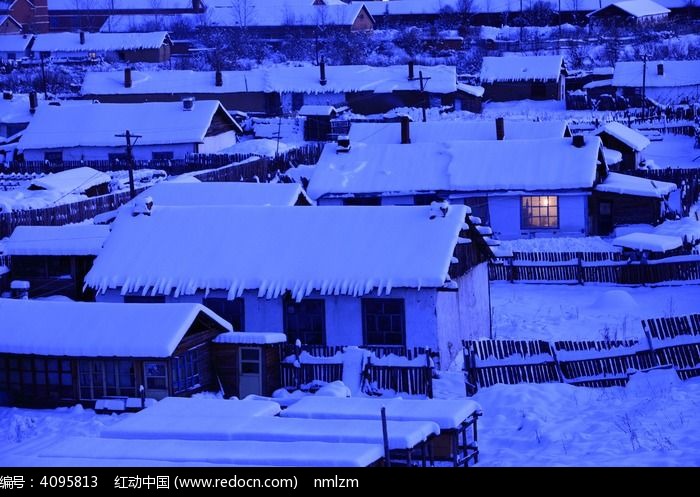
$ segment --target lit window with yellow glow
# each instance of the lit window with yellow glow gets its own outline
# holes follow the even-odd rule
[[[559,224],[558,213],[558,196],[523,196],[521,199],[521,228],[558,228]]]

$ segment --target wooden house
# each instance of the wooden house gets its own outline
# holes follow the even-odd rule
[[[304,140],[309,141],[327,141],[331,132],[331,120],[337,116],[338,112],[333,106],[313,105],[304,105],[298,112],[298,116],[305,116],[304,127]]]
[[[0,334],[0,392],[4,392],[10,404],[43,407],[81,403],[91,407],[101,399],[131,399],[137,403],[143,385],[145,397],[159,399],[169,396],[188,396],[199,391],[219,388],[212,365],[211,340],[218,335],[231,330],[231,325],[202,305],[188,303],[166,306],[155,304],[119,304],[0,299],[0,312],[3,328]]]
[[[638,168],[643,159],[641,154],[651,143],[647,137],[636,131],[620,123],[614,122],[609,122],[601,127],[593,133],[600,137],[604,147],[608,149],[620,152],[622,159],[620,163],[616,165],[608,162],[608,166],[617,170],[624,171],[632,171]]]
[[[671,11],[667,8],[651,0],[626,0],[618,2],[612,3],[587,14],[589,21],[592,25],[625,27],[623,26],[648,25],[667,20],[668,16]]]
[[[6,64],[14,62],[31,55],[31,48],[34,40],[33,36],[25,34],[6,34],[0,36],[0,61]]]
[[[242,129],[218,101],[195,101],[191,99],[180,102],[157,102],[141,104],[103,104],[99,103],[75,106],[42,106],[23,133],[18,145],[26,160],[46,160],[52,162],[71,160],[126,160],[126,141],[123,135],[128,130],[136,139],[132,148],[134,158],[138,160],[157,160],[180,159],[191,153],[215,153],[234,144]]]
[[[565,70],[562,56],[558,55],[546,56],[520,56],[484,57],[480,74],[481,85],[484,89],[484,101],[504,101],[530,99],[535,100],[563,100],[565,95]]]
[[[172,43],[167,31],[140,33],[89,33],[82,31],[76,33],[72,32],[48,33],[37,35],[31,48],[32,55],[46,57],[56,60],[87,61],[96,61],[102,59],[110,59],[129,62],[167,62],[170,58]]]
[[[109,232],[109,226],[82,224],[62,226],[17,226],[5,244],[5,253],[9,258],[10,271],[9,278],[28,282],[29,286],[28,296],[32,298],[62,295],[72,299],[85,301],[94,300],[94,292],[84,287],[84,279]]]
[[[615,64],[612,83],[618,94],[628,99],[630,106],[635,107],[641,107],[643,97],[659,104],[664,105],[686,104],[696,102],[700,93],[700,60],[679,60],[675,61],[661,60],[650,61],[620,62]]]
[[[349,345],[382,345],[400,348],[421,346],[440,351],[441,364],[449,364],[459,352],[462,337],[489,336],[490,310],[486,261],[490,252],[482,235],[467,217],[467,206],[450,206],[442,210],[429,207],[335,207],[217,206],[167,207],[154,204],[149,215],[119,214],[106,244],[85,281],[98,292],[97,301],[124,302],[198,302],[209,307],[244,332],[284,332],[291,343],[297,339],[306,344]]]
[[[456,93],[456,70],[454,66],[420,66],[416,65],[379,67],[360,65],[329,66],[322,62],[317,66],[280,66],[259,68],[246,71],[153,71],[87,72],[81,91],[83,98],[96,99],[102,102],[145,102],[178,100],[186,96],[193,96],[198,99],[218,99],[228,109],[272,115],[295,113],[305,105],[317,105],[338,107],[348,105],[353,112],[369,114],[385,112],[396,107],[414,106],[453,105]]]
[[[234,396],[240,398],[244,398],[248,395],[258,395],[269,396],[281,386],[280,379],[280,364],[283,358],[283,345],[288,340],[284,333],[229,332],[217,336],[213,341],[212,351],[217,371],[217,375],[221,383],[224,393],[228,397]]]
[[[47,0],[2,0],[0,3],[0,14],[4,14],[8,19],[3,20],[2,26],[10,33],[22,32],[31,33],[43,33],[47,32],[49,27],[48,16]],[[19,24],[19,30],[16,29]]]
[[[616,226],[634,224],[647,224],[656,225],[663,221],[666,212],[669,195],[677,189],[676,184],[642,178],[612,172],[607,175],[604,181],[596,186],[591,197],[590,207],[592,214],[592,232],[601,235],[609,235]]]

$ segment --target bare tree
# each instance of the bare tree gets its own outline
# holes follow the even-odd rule
[[[251,0],[231,0],[232,13],[234,21],[239,26],[244,29],[253,23],[255,16],[255,6]]]

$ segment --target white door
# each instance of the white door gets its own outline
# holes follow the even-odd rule
[[[239,369],[239,398],[243,398],[251,394],[258,395],[262,395],[262,375],[261,348],[257,347],[241,347],[239,351],[240,352]]]
[[[144,373],[146,392],[146,397],[153,398],[159,400],[169,395],[168,386],[168,377],[167,364],[164,362],[157,361],[159,362],[144,362]]]

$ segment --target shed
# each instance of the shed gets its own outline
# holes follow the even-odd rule
[[[245,332],[228,332],[217,336],[214,340],[213,351],[214,363],[225,395],[243,398],[249,395],[260,395],[269,396],[280,387],[280,364],[282,357],[282,346],[288,341],[285,333]]]
[[[0,391],[8,392],[11,403],[19,405],[47,406],[79,402],[92,406],[97,400],[111,397],[138,398],[140,386],[144,385],[146,397],[158,399],[168,396],[188,396],[199,391],[218,387],[212,364],[210,344],[214,337],[231,329],[231,325],[200,304],[184,303],[175,305],[90,303],[0,299]]]

